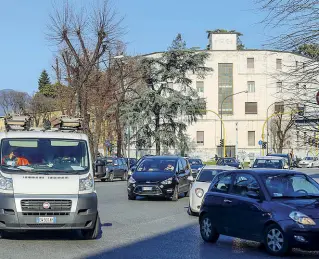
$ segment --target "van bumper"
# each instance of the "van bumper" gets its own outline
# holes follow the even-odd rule
[[[98,211],[97,208],[97,197],[96,193],[89,193],[91,194],[71,195],[68,198],[68,195],[47,195],[44,197],[41,195],[27,195],[24,197],[20,194],[18,199],[14,194],[0,194],[0,230],[18,230],[57,230],[80,229],[91,229],[94,227]],[[25,209],[20,210],[21,206],[20,204],[21,200],[35,201],[40,201],[39,204],[46,201],[54,203],[54,200],[72,200],[73,205],[71,209],[57,210],[56,209],[52,210],[41,208],[35,210],[34,208],[30,209]],[[50,222],[39,223],[39,218],[50,218]]]

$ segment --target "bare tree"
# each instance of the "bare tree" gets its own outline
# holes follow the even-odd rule
[[[24,92],[15,91],[13,90],[5,90],[0,92],[0,105],[6,115],[7,114],[12,112],[15,113],[23,113],[26,111],[29,99],[30,98],[28,94]]]
[[[256,0],[262,11],[266,12],[266,16],[263,22],[269,29],[278,28],[283,32],[278,35],[274,35],[270,40],[269,45],[280,50],[290,51],[303,56],[298,58],[292,64],[286,64],[279,76],[281,81],[283,82],[282,99],[285,103],[295,108],[306,106],[304,114],[300,114],[298,119],[299,125],[303,131],[317,131],[319,123],[319,109],[316,98],[319,84],[319,44],[319,0]]]
[[[272,147],[276,153],[282,153],[284,148],[290,147],[292,139],[292,134],[291,134],[295,124],[294,119],[294,114],[288,115],[284,115],[281,113],[279,113],[271,120],[270,125],[270,136],[272,144]]]
[[[55,102],[53,98],[47,97],[42,94],[38,93],[37,93],[32,96],[32,97],[30,101],[29,108],[29,114],[33,117],[34,123],[36,127],[39,127],[41,120],[49,119],[50,112],[54,111],[55,106]]]
[[[83,117],[84,129],[93,142],[93,135],[90,129],[89,96],[92,86],[96,84],[94,77],[100,69],[100,64],[103,59],[107,59],[108,50],[113,46],[122,32],[120,25],[122,19],[117,19],[116,13],[110,8],[108,1],[103,1],[102,5],[88,9],[84,8],[80,11],[76,11],[75,7],[71,7],[67,3],[62,10],[56,10],[51,16],[51,22],[49,26],[49,38],[57,43],[61,49],[61,59],[66,72],[68,84],[73,88],[76,96],[76,113]]]

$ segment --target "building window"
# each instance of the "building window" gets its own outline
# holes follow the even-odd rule
[[[202,144],[203,146],[204,142],[204,131],[197,131],[196,136],[196,140],[197,144]]]
[[[203,94],[204,92],[204,81],[196,81],[196,89],[199,94]]]
[[[255,146],[255,131],[248,131],[248,146]]]
[[[279,102],[275,103],[275,112],[278,113],[283,113],[284,111],[284,103],[282,102]]]
[[[276,59],[276,68],[277,70],[281,70],[282,68],[282,59]]]
[[[282,93],[282,82],[277,82],[276,85],[277,91],[278,93]]]
[[[257,114],[257,102],[245,102],[245,114]]]
[[[248,92],[251,93],[255,93],[255,81],[248,81],[247,84]]]
[[[232,115],[233,113],[233,98],[231,95],[233,94],[233,64],[231,63],[219,63],[218,66],[218,109],[220,114],[221,112],[221,104],[223,103],[222,111],[223,114],[228,114]],[[229,97],[223,102],[223,100],[228,96],[229,96],[231,97]]]
[[[254,58],[247,58],[247,68],[250,69],[254,69]]]

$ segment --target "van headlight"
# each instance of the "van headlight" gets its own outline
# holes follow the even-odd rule
[[[86,178],[83,178],[79,180],[79,191],[82,192],[93,192],[94,190],[94,180],[90,173]]]
[[[161,184],[168,185],[168,184],[172,184],[173,178],[171,177],[161,182]]]
[[[10,178],[4,177],[0,172],[0,191],[13,191],[13,183],[12,178]]]
[[[316,225],[316,224],[313,219],[312,219],[306,215],[302,213],[297,211],[294,211],[290,213],[289,216],[292,219],[296,222],[303,225]]]

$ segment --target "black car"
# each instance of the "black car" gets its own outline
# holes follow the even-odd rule
[[[273,255],[284,255],[289,252],[291,248],[298,248],[306,250],[319,250],[319,184],[310,177],[305,174],[287,170],[262,170],[254,169],[252,170],[228,171],[217,175],[213,180],[208,191],[204,197],[200,212],[199,225],[200,223],[200,232],[203,239],[208,242],[216,242],[220,234],[259,242],[263,243],[267,251]]]
[[[293,168],[293,162],[290,155],[288,154],[267,154],[267,156],[278,157],[280,157],[285,158],[290,169]]]
[[[235,167],[239,169],[243,169],[243,166],[242,165],[237,159],[233,158],[229,158],[225,157],[227,158],[219,158],[216,164],[216,165],[223,166],[228,166]]]
[[[191,182],[188,178],[191,172],[189,164],[185,158],[174,156],[146,156],[139,161],[128,181],[128,200],[134,200],[138,196],[161,196],[176,201],[182,192],[186,197],[189,192]]]
[[[126,181],[128,177],[128,167],[124,158],[110,157],[101,157],[103,158],[98,158],[95,163],[95,177],[100,180],[104,182],[108,180],[108,181],[112,181],[116,178],[119,178]]]
[[[204,165],[201,159],[188,159],[188,161],[192,170],[192,175],[195,179],[196,178],[200,169],[204,167]]]

